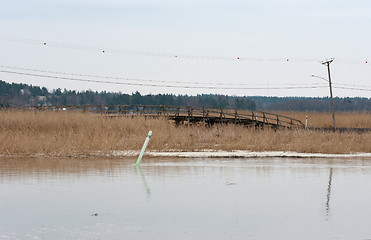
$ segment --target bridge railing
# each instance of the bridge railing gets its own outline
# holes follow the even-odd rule
[[[285,116],[277,114],[267,112],[257,111],[251,111],[251,113],[245,113],[239,114],[240,118],[250,118],[257,121],[264,123],[262,124],[273,125],[278,127],[295,128],[305,128],[305,124],[304,124],[299,120]]]
[[[257,122],[264,125],[270,126],[292,128],[304,128],[305,126],[301,121],[296,119],[281,115],[267,112],[259,111],[253,111],[249,112],[245,110],[226,109],[220,108],[213,108],[191,107],[174,107],[177,109],[176,113],[180,116],[197,117],[202,117],[206,119],[212,117],[219,117],[221,122],[223,122],[223,119],[229,119],[229,120],[234,118],[234,122],[237,123],[247,119],[251,120],[253,122]],[[174,112],[169,109],[168,114]]]

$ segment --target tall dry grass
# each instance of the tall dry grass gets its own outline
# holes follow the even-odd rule
[[[183,126],[177,127],[166,119],[146,119],[142,117],[136,117],[106,118],[96,114],[69,112],[0,112],[0,154],[24,156],[36,155],[59,156],[88,155],[98,152],[105,153],[115,150],[140,150],[144,140],[149,130],[154,131],[148,149],[153,150],[171,150],[190,151],[204,149],[232,150],[271,151],[285,151],[333,153],[371,152],[371,133],[360,134],[356,133],[319,132],[300,130],[256,130],[234,125],[217,125],[211,128],[196,126],[191,127]]]
[[[343,128],[371,128],[371,112],[363,111],[365,112],[335,112],[335,117],[336,127]],[[333,125],[332,112],[318,112],[312,111],[310,112],[274,112],[281,115],[289,116],[300,121],[305,124],[306,116],[308,116],[308,127],[332,127]]]

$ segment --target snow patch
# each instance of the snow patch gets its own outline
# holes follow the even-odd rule
[[[149,151],[145,152],[145,155],[153,157],[169,157],[192,158],[259,158],[278,157],[301,158],[355,158],[353,157],[371,158],[371,153],[362,153],[340,154],[335,154],[313,153],[301,153],[286,151],[255,152],[238,150],[228,151],[221,151],[206,149],[208,150],[203,150],[190,152],[174,151],[176,150],[163,152],[159,151]],[[112,156],[116,156],[135,157],[139,155],[140,151],[111,151]]]

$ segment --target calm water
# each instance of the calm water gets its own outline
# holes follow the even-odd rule
[[[322,159],[273,159],[170,159],[164,160],[144,159],[140,169],[135,167],[135,159],[46,159],[17,160],[13,159],[0,159],[0,239],[371,239],[371,159],[326,160]]]

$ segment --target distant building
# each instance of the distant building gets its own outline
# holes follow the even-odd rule
[[[29,89],[21,89],[20,92],[22,95],[31,95],[31,93]]]
[[[39,102],[45,102],[46,100],[46,96],[38,96],[37,98]]]

